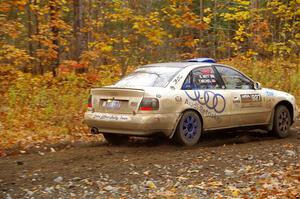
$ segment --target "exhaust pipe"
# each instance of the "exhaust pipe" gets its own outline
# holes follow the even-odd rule
[[[97,128],[93,127],[91,130],[91,133],[94,134],[99,134],[100,133]]]

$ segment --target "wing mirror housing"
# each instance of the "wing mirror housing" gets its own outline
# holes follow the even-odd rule
[[[255,82],[254,85],[254,89],[257,90],[261,90],[262,88],[261,89],[261,84],[259,82]]]

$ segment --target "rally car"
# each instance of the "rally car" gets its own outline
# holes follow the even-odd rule
[[[260,83],[254,81],[241,72],[229,66],[219,64],[210,58],[197,58],[180,62],[151,64],[140,67],[113,85],[100,88],[92,88],[88,104],[88,109],[84,116],[86,124],[90,127],[93,134],[102,133],[107,141],[113,143],[119,143],[125,141],[131,136],[147,136],[158,134],[177,140],[181,144],[191,146],[198,142],[203,131],[248,127],[265,129],[281,139],[288,136],[289,130],[298,115],[295,97],[285,92],[260,87]]]

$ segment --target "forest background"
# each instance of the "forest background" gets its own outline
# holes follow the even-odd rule
[[[300,0],[192,0],[26,0],[0,0],[0,151],[12,147],[27,147],[43,142],[74,141],[92,139],[89,135],[88,130],[82,119],[85,110],[90,87],[111,84],[140,65],[156,62],[177,61],[197,57],[212,57],[223,63],[235,66],[266,87],[283,90],[294,94],[300,100]]]

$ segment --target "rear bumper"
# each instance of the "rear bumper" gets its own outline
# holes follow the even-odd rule
[[[105,114],[95,112],[87,111],[84,117],[85,121],[90,128],[96,127],[100,132],[105,133],[111,133],[132,135],[139,136],[146,136],[158,133],[162,133],[167,137],[171,136],[176,125],[179,114],[174,113],[166,114],[135,114],[137,115],[129,114]]]

